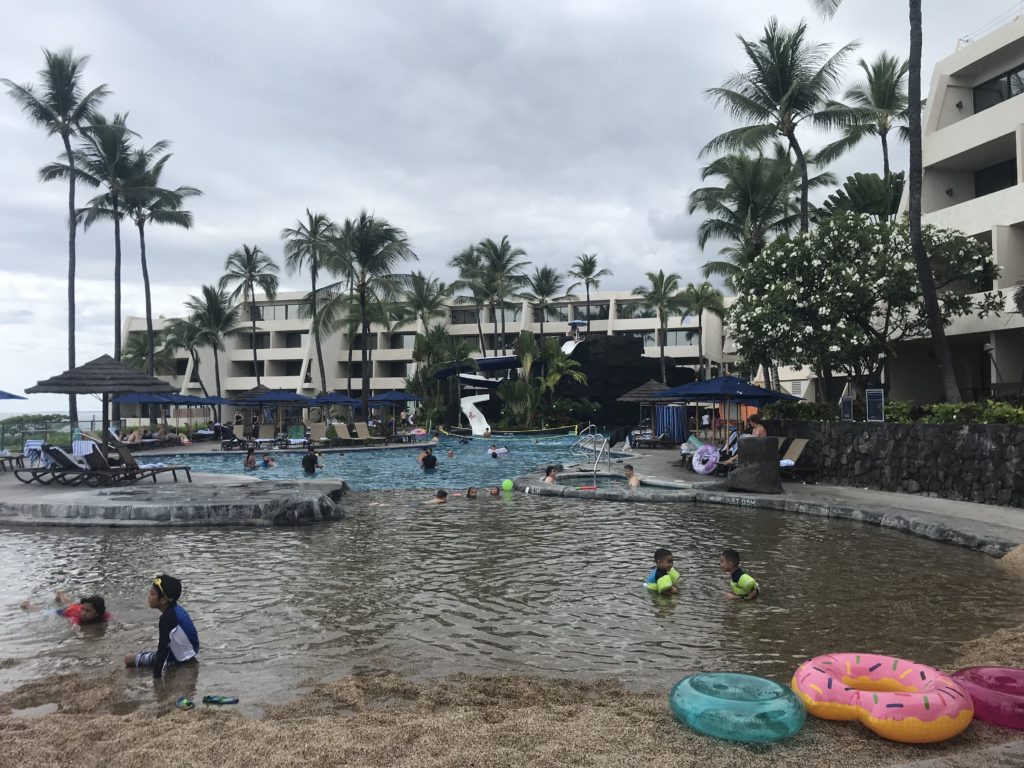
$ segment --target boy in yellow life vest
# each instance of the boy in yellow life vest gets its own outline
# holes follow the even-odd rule
[[[731,592],[726,594],[726,599],[737,600],[752,600],[757,598],[759,594],[759,588],[756,580],[743,570],[740,566],[740,555],[735,549],[725,549],[720,556],[720,569],[724,572],[730,574],[730,580]]]
[[[660,547],[654,554],[655,567],[650,571],[645,582],[645,586],[648,590],[662,594],[674,594],[678,593],[677,583],[680,577],[673,565],[673,557],[670,551]]]

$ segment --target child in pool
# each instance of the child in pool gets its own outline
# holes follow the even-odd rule
[[[649,573],[645,582],[645,586],[648,590],[662,594],[674,594],[678,593],[677,583],[680,577],[673,565],[673,555],[668,549],[660,548],[654,552],[655,567]]]
[[[162,574],[154,579],[148,591],[148,606],[160,611],[158,650],[127,654],[124,658],[127,667],[153,667],[153,678],[160,678],[167,664],[183,664],[198,661],[199,644],[198,633],[187,611],[177,603],[182,591],[181,581],[166,574]]]
[[[249,447],[244,462],[244,469],[257,469],[257,460],[255,454],[254,448]]]
[[[60,607],[56,609],[56,614],[65,617],[75,626],[80,626],[84,624],[98,624],[110,621],[111,615],[106,611],[104,599],[99,594],[81,598],[78,602],[74,602],[67,594],[59,590],[55,593],[55,601]],[[34,610],[40,607],[27,600],[20,604],[21,609]]]
[[[730,580],[731,592],[726,594],[726,598],[732,600],[755,600],[759,594],[759,588],[756,580],[743,570],[740,566],[740,555],[736,550],[726,549],[720,555],[720,570],[730,574]]]

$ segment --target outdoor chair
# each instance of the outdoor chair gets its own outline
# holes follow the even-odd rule
[[[292,424],[287,427],[287,432],[281,443],[282,447],[304,447],[307,443],[305,424]]]
[[[799,463],[810,440],[803,438],[794,438],[780,462],[780,474],[783,479],[792,480],[806,480],[814,473],[815,468],[806,466],[800,467]],[[793,462],[785,467],[782,462]]]
[[[342,445],[366,445],[368,441],[358,436],[352,436],[348,426],[345,422],[336,422],[335,427],[336,432]]]
[[[24,455],[20,453],[7,453],[5,454],[0,454],[0,471],[6,471],[9,469],[17,469],[24,468]]]
[[[330,439],[326,436],[327,425],[321,422],[319,423],[312,423],[309,427],[309,443],[316,445],[316,444],[331,443]]]
[[[47,486],[55,481],[65,485],[77,485],[85,481],[92,471],[87,465],[77,463],[75,459],[59,448],[54,446],[43,446],[42,453],[46,466],[15,470],[15,477],[26,484],[36,482]]]
[[[360,439],[369,444],[386,443],[387,439],[384,437],[375,436],[370,434],[367,422],[356,422],[355,425],[356,436]]]
[[[116,445],[124,470],[132,473],[135,477],[132,482],[150,477],[156,484],[158,475],[170,472],[173,478],[174,482],[178,482],[177,471],[183,471],[186,475],[188,482],[192,483],[191,472],[191,467],[186,465],[167,465],[163,466],[153,465],[140,465],[130,451],[122,444]]]
[[[276,430],[274,425],[266,424],[261,424],[259,428],[258,432],[253,441],[258,449],[264,448],[269,444],[274,444],[276,441]]]

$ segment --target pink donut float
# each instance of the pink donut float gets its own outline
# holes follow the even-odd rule
[[[1024,730],[1024,669],[1001,667],[969,667],[955,673],[952,678],[967,691],[974,703],[975,715],[978,719],[992,724],[1014,729]]]
[[[895,657],[870,654],[838,653],[818,657],[804,663],[795,672],[791,686],[810,714],[823,719],[849,721],[858,720],[876,734],[893,741],[922,744],[944,741],[962,733],[974,716],[974,706],[968,693],[948,676],[933,668]]]

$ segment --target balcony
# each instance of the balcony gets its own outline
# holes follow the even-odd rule
[[[976,235],[990,231],[996,225],[1008,226],[1024,222],[1024,185],[1017,185],[997,192],[950,206],[923,216],[923,223],[931,225],[959,230],[968,235]]]
[[[927,134],[923,143],[923,164],[926,169],[953,163],[955,167],[964,167],[956,162],[957,157],[988,147],[992,151],[999,147],[1004,155],[1013,156],[1016,139],[1016,127],[1021,121],[1021,111],[1024,106],[1024,99],[1016,97],[984,111],[965,118],[948,126]],[[988,165],[993,163],[983,161],[982,165]]]

